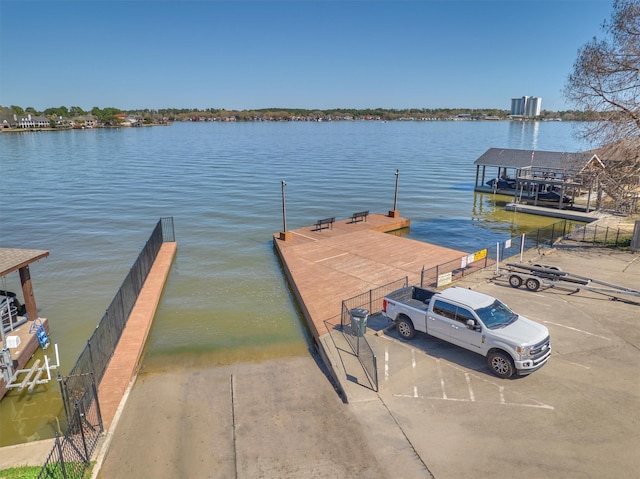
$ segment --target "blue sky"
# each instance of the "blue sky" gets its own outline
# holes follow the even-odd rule
[[[594,36],[602,36],[601,23],[610,17],[613,0],[508,0],[502,1],[370,0],[350,1],[328,0],[249,1],[197,0],[106,0],[0,0],[0,105],[44,108],[59,106],[90,108],[223,108],[233,110],[268,108],[489,108],[510,109],[510,99],[526,95],[542,97],[542,109],[561,111],[573,107],[564,101],[562,91],[579,49]]]

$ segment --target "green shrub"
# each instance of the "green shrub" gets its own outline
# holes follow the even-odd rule
[[[3,470],[0,470],[0,479],[36,479],[40,473],[41,467],[39,466],[23,466],[21,467],[16,467]]]

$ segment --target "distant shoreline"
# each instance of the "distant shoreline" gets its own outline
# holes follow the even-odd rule
[[[419,122],[452,121],[456,122],[461,121],[467,122],[488,121],[494,122],[498,121],[505,122],[562,122],[562,119],[521,119],[488,117],[486,118],[457,118],[437,118],[389,119],[391,120],[361,118],[353,119],[333,118],[325,119],[321,118],[315,119],[244,119],[240,120],[224,118],[222,119],[216,118],[177,120],[164,123],[155,123],[132,126],[128,125],[104,125],[90,127],[68,128],[37,127],[21,128],[0,128],[1,133],[53,132],[77,130],[108,129],[134,128],[160,126],[171,126],[173,122],[188,123],[242,123],[265,122],[303,122],[307,123],[322,122],[355,122],[359,121],[388,123],[389,122],[409,122],[414,121]]]
[[[159,124],[151,124],[136,126],[99,126],[91,127],[69,128],[53,128],[49,127],[39,128],[34,127],[24,128],[0,128],[0,133],[17,133],[40,132],[54,132],[78,130],[107,129],[137,128],[143,127],[160,126],[168,126],[172,123],[164,124]]]

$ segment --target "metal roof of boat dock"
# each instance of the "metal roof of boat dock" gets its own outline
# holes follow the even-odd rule
[[[494,148],[490,148],[474,162],[474,165],[481,166],[492,166],[512,168],[523,168],[528,167],[561,169],[578,173],[583,172],[591,162],[596,161],[600,167],[604,167],[601,161],[595,153],[583,152],[572,153],[570,152],[560,152],[536,150],[529,150]]]
[[[0,248],[0,277],[4,276],[41,259],[49,256],[49,251],[43,250],[22,249],[10,248]]]

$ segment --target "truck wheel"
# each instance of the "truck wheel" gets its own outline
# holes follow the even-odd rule
[[[488,365],[492,372],[497,376],[504,379],[510,378],[513,375],[514,369],[511,359],[504,354],[500,352],[493,352],[488,355],[487,360]]]
[[[525,283],[526,288],[531,291],[536,291],[538,290],[540,286],[540,282],[536,279],[532,278],[529,278]]]
[[[509,278],[509,284],[514,288],[518,288],[520,287],[522,283],[522,279],[519,276],[515,275],[511,275]]]
[[[400,335],[405,339],[411,339],[415,337],[416,332],[413,325],[411,320],[407,316],[402,316],[398,319],[397,326],[397,330]]]

